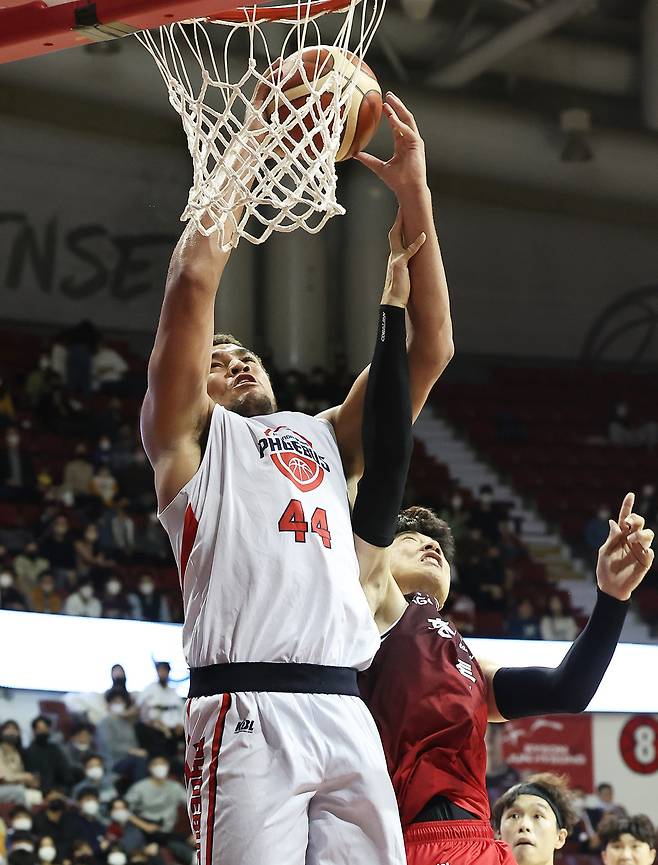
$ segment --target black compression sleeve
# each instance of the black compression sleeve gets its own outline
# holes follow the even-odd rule
[[[528,667],[522,668],[501,668],[494,675],[493,688],[496,704],[501,715],[508,719],[555,713],[577,713],[585,710],[596,692],[612,658],[621,633],[629,604],[597,590],[597,600],[587,625],[571,647],[557,668]]]
[[[413,445],[411,427],[412,421],[406,341],[405,309],[383,304],[380,309],[376,344],[368,378],[363,412],[362,433],[364,457],[364,472],[359,484],[352,518],[353,532],[363,540],[375,546],[386,547],[393,542],[397,517],[402,501]]]

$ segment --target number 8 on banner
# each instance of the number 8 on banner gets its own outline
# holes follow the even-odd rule
[[[631,770],[639,774],[652,774],[658,770],[658,722],[654,717],[646,715],[632,717],[622,728],[619,741],[620,752],[625,763]]]

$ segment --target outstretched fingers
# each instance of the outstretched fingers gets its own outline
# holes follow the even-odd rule
[[[386,101],[384,104],[393,108],[398,118],[408,126],[412,130],[417,133],[418,129],[415,119],[413,115],[398,96],[390,91],[386,95]]]
[[[373,172],[377,177],[381,177],[381,171],[385,164],[385,162],[371,154],[364,151],[359,151],[353,158],[362,163],[367,168]]]
[[[408,139],[417,134],[416,130],[402,119],[398,114],[393,106],[386,101],[383,105],[383,110],[391,128],[396,145],[399,139]]]

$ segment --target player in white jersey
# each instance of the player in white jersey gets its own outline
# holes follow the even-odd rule
[[[367,372],[362,373],[342,405],[314,419],[299,413],[278,412],[269,379],[258,358],[232,338],[220,337],[213,346],[213,314],[216,290],[228,257],[214,242],[188,226],[173,255],[149,371],[148,388],[142,411],[142,437],[154,469],[160,516],[168,532],[179,567],[185,614],[184,645],[192,676],[186,719],[189,808],[200,863],[229,865],[362,863],[388,865],[405,861],[397,812],[374,722],[358,697],[355,672],[367,667],[378,645],[378,636],[361,590],[353,543],[346,482],[353,482],[361,472],[361,419]],[[412,117],[400,101],[388,95],[385,112],[395,136],[395,154],[386,164],[365,156],[361,159],[396,192],[407,237],[426,234],[428,239],[410,266],[412,293],[409,312],[413,329],[407,350],[414,415],[453,353],[448,298],[426,180],[423,145]]]

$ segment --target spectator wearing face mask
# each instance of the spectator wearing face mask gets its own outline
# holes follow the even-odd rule
[[[16,830],[8,838],[8,844],[9,850],[8,861],[18,863],[36,863],[36,857],[35,853],[36,841],[33,835],[28,831]]]
[[[101,614],[103,618],[123,619],[134,619],[133,607],[123,589],[122,583],[118,576],[112,573],[105,583],[104,590],[101,600],[102,606],[102,612]]]
[[[63,605],[63,599],[61,594],[56,588],[55,580],[53,574],[46,570],[40,576],[38,580],[38,585],[32,592],[30,596],[30,604],[32,611],[40,613],[55,614],[61,613]]]
[[[171,618],[169,608],[165,597],[155,586],[153,579],[149,574],[142,574],[139,578],[136,591],[131,597],[135,618],[142,621],[163,622],[170,622]]]
[[[128,858],[123,846],[117,843],[112,843],[105,852],[104,861],[107,865],[127,865]]]
[[[25,755],[25,763],[27,770],[39,776],[42,792],[47,793],[52,787],[61,786],[68,790],[71,780],[71,770],[69,764],[60,748],[50,740],[52,722],[45,716],[41,715],[36,717],[32,722],[33,740],[26,750]]]
[[[13,572],[6,567],[0,570],[0,609],[25,611],[29,609],[27,600],[17,587]]]
[[[108,707],[108,715],[98,724],[97,735],[100,750],[107,765],[117,774],[131,783],[145,777],[147,773],[147,751],[139,746],[135,728],[134,712],[128,691],[110,689],[105,696]]]
[[[74,820],[66,799],[61,790],[53,789],[46,795],[43,809],[36,813],[34,819],[34,832],[39,837],[48,837],[52,838],[61,858],[68,858],[75,835]]]
[[[26,788],[38,786],[38,779],[32,774],[25,770],[22,752],[20,729],[15,721],[7,720],[0,727],[0,802],[15,802],[21,805],[27,805]]]
[[[106,507],[110,507],[118,492],[118,484],[116,479],[113,475],[109,465],[100,465],[92,479],[91,484],[91,494],[97,496]]]
[[[7,834],[7,847],[12,850],[15,845],[19,845],[21,841],[28,841],[33,844],[32,838],[33,822],[31,813],[29,809],[23,806],[17,806],[11,810],[8,817],[9,823],[9,830]]]
[[[103,758],[97,754],[89,754],[84,761],[84,778],[73,788],[72,795],[75,800],[83,790],[95,790],[100,804],[100,814],[104,819],[107,815],[110,803],[118,794],[116,789],[110,777],[106,774]]]
[[[106,832],[106,838],[110,843],[119,844],[129,855],[144,846],[145,836],[135,823],[142,822],[131,813],[125,799],[118,797],[110,804],[110,820]]]
[[[106,827],[100,816],[100,804],[98,794],[94,788],[85,787],[79,791],[76,798],[77,810],[73,815],[73,826],[76,839],[86,841],[91,848],[93,855],[98,857],[101,853]]]
[[[85,777],[85,762],[90,753],[94,750],[94,729],[93,725],[85,722],[78,722],[72,729],[68,740],[65,744],[62,749],[68,761],[72,771],[72,779],[77,783]]]
[[[44,865],[60,865],[62,860],[58,853],[54,839],[50,836],[43,836],[39,838],[37,846],[37,857],[40,863]]]
[[[63,613],[68,615],[99,618],[101,614],[102,608],[100,600],[95,596],[92,580],[88,577],[80,579],[77,590],[70,595],[66,600],[63,609]]]
[[[180,863],[191,863],[194,857],[194,848],[183,839],[174,834],[179,808],[186,804],[186,791],[182,784],[169,778],[169,762],[165,757],[157,756],[149,761],[149,777],[136,783],[128,790],[125,798],[131,812],[141,821],[138,825],[145,835],[148,842],[154,841],[167,848]]]

